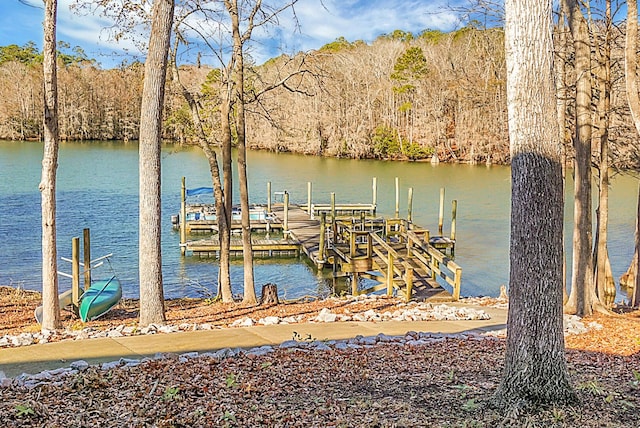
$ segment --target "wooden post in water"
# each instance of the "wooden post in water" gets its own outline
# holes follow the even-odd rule
[[[80,260],[79,256],[80,250],[80,241],[79,237],[73,237],[72,240],[72,302],[73,306],[77,309],[79,305],[80,293],[80,280],[79,276],[80,270]]]
[[[309,181],[307,184],[307,194],[308,192],[307,199],[307,210],[311,218],[313,215],[313,214],[311,210],[312,200],[312,183]]]
[[[453,200],[452,203],[452,213],[451,228],[451,232],[450,237],[452,245],[451,250],[451,256],[453,257],[455,253],[455,244],[456,228],[457,206],[457,200]]]
[[[335,199],[335,192],[331,192],[331,223],[333,238],[333,245],[335,246],[337,243],[337,229],[336,220]]]
[[[392,296],[393,292],[393,282],[394,270],[393,266],[394,260],[393,254],[389,251],[387,263],[388,261],[387,272],[387,296]]]
[[[271,183],[269,180],[267,183],[267,212],[270,213],[272,212],[272,208],[271,189]]]
[[[413,193],[413,189],[411,186],[408,190],[408,215],[407,219],[410,224],[412,221],[412,213]]]
[[[283,197],[284,203],[284,216],[283,233],[286,238],[288,234],[289,233],[288,226],[288,217],[289,199],[289,195],[287,191],[284,191]]]
[[[395,177],[395,218],[399,218],[399,181],[398,177]]]
[[[318,257],[318,262],[324,263],[325,261],[326,231],[326,212],[322,211],[320,217],[321,217],[320,222],[319,250]]]
[[[377,208],[377,177],[373,177],[372,182],[372,199],[373,211],[374,212],[371,214],[375,216]]]
[[[439,221],[438,226],[439,236],[443,236],[443,224],[444,208],[445,188],[441,188],[440,191],[439,215]]]
[[[86,227],[83,231],[83,237],[84,273],[84,291],[88,290],[91,284],[91,254],[90,233],[90,229]]]
[[[181,192],[181,207],[179,219],[180,223],[180,242],[181,254],[183,257],[186,253],[186,191],[186,186],[185,177],[182,177]]]

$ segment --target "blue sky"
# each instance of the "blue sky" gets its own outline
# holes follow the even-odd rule
[[[459,18],[446,7],[450,0],[299,0],[295,9],[301,28],[296,29],[289,15],[282,15],[279,27],[254,32],[256,43],[252,53],[256,61],[260,63],[281,53],[291,53],[316,49],[342,36],[350,41],[359,40],[370,42],[380,35],[398,29],[417,33],[428,28],[449,31],[460,26]],[[58,39],[83,48],[89,57],[94,58],[106,69],[118,64],[125,58],[143,59],[144,52],[129,38],[116,43],[110,35],[111,22],[97,15],[78,16],[68,8],[76,0],[58,0]],[[42,43],[43,9],[25,6],[18,0],[0,0],[0,45],[16,44],[21,45],[33,40],[40,49]],[[25,0],[41,8],[42,0]],[[144,41],[144,31],[140,29],[140,38]]]

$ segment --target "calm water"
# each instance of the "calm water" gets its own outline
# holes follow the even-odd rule
[[[287,190],[293,203],[307,203],[307,182],[313,182],[313,202],[330,202],[330,192],[336,192],[336,202],[370,202],[372,197],[372,177],[377,177],[379,214],[393,215],[395,208],[395,177],[399,178],[401,215],[406,216],[408,187],[414,188],[413,219],[419,225],[437,231],[439,191],[441,187],[446,187],[445,234],[449,232],[451,199],[458,199],[457,261],[463,268],[462,295],[497,295],[500,285],[508,283],[508,270],[510,171],[508,167],[473,166],[329,159],[298,155],[250,152],[248,158],[251,203],[266,203],[266,182],[271,181],[273,192]],[[138,241],[138,160],[137,143],[63,143],[60,152],[57,193],[58,254],[62,257],[70,257],[72,236],[82,236],[82,228],[91,228],[92,258],[114,252],[111,264],[100,268],[97,274],[109,275],[113,270],[124,284],[126,297],[138,297],[137,245]],[[41,286],[40,180],[42,151],[41,143],[0,142],[0,283],[39,290]],[[197,296],[204,290],[214,293],[217,275],[217,264],[213,259],[182,258],[178,247],[179,236],[172,228],[170,219],[179,209],[181,176],[187,176],[187,187],[210,186],[211,181],[206,160],[199,149],[167,146],[163,150],[162,177],[162,236],[164,285],[166,297]],[[627,176],[615,177],[611,192],[609,246],[615,280],[626,270],[633,251],[637,180]],[[257,260],[255,270],[256,286],[274,281],[287,298],[328,292],[327,282],[302,259]],[[237,261],[231,268],[234,291],[240,293],[242,288],[242,265]],[[572,218],[572,199],[568,190],[566,218]],[[59,270],[70,272],[70,264],[59,260]],[[61,290],[69,287],[68,279],[61,278]],[[569,233],[565,242],[572,242]]]

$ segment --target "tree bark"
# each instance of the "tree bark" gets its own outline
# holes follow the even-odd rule
[[[262,286],[262,290],[260,302],[260,305],[275,305],[279,304],[277,285],[273,283],[267,283]]]
[[[227,227],[218,222],[221,247],[220,256],[220,265],[219,290],[222,301],[226,303],[233,302],[232,288],[230,280],[226,280],[229,276],[230,248],[232,212],[232,169],[231,148],[232,142],[230,116],[231,106],[231,97],[232,83],[227,72],[223,77],[220,111],[221,119],[223,176],[224,198],[221,202],[222,214],[226,216],[225,222]],[[219,205],[217,200],[216,204],[217,210]]]
[[[502,380],[494,398],[497,405],[506,410],[517,410],[520,406],[572,402],[577,398],[569,383],[564,347],[562,303],[562,256],[563,200],[561,143],[559,138],[553,73],[552,2],[533,0],[507,0],[505,4],[506,16],[505,36],[506,42],[508,115],[512,162],[512,184],[510,270],[507,346]]]
[[[236,102],[236,117],[235,121],[238,147],[238,175],[240,191],[244,271],[243,304],[257,304],[255,289],[253,266],[253,259],[250,224],[250,215],[246,158],[246,133],[244,87],[244,68],[243,39],[240,33],[240,18],[237,0],[226,0],[225,4],[231,19],[232,28],[235,84],[234,98]],[[246,31],[250,36],[253,27],[253,22],[251,17]],[[262,1],[258,0],[254,6],[254,11],[259,10]]]
[[[609,191],[609,139],[611,92],[612,87],[611,74],[611,35],[612,31],[611,8],[611,1],[606,0],[605,24],[604,29],[605,33],[603,46],[595,50],[598,60],[597,74],[600,91],[598,106],[599,154],[599,163],[598,167],[599,175],[599,200],[597,212],[597,229],[595,243],[595,286],[599,300],[603,303],[606,308],[611,308],[614,304],[616,293],[616,287],[612,276],[607,245],[608,237]]]
[[[637,0],[627,0],[627,21],[625,47],[625,79],[627,99],[634,125],[638,134],[640,134],[640,96],[638,92],[637,63],[638,11]],[[636,276],[634,281],[635,287],[634,293],[631,297],[632,306],[638,305],[640,300],[640,291],[638,285],[638,281],[640,281],[640,265],[639,261],[640,249],[640,231],[637,226],[640,225],[640,190],[639,188],[638,201],[638,211],[636,225],[636,243],[635,250],[630,267],[627,273],[634,272]],[[635,269],[632,269],[634,265],[635,260]]]
[[[575,114],[576,126],[574,138],[575,157],[574,166],[574,218],[573,241],[573,256],[571,290],[566,307],[566,312],[575,313],[580,316],[592,315],[597,298],[593,284],[592,235],[591,165],[592,113],[591,106],[592,98],[591,75],[591,45],[589,40],[588,27],[579,5],[576,0],[564,0],[575,50],[576,92],[576,103]]]
[[[220,243],[220,254],[218,284],[219,294],[224,302],[229,302],[233,301],[230,276],[230,226],[227,222],[226,208],[224,203],[225,199],[216,152],[212,147],[213,143],[209,139],[204,130],[201,119],[198,104],[193,96],[181,82],[180,77],[179,70],[175,59],[177,56],[174,51],[173,72],[174,80],[178,83],[181,89],[182,93],[190,108],[193,123],[202,149],[208,161],[213,184],[216,212],[216,218]]]
[[[145,326],[152,323],[164,324],[165,318],[162,272],[161,241],[161,161],[162,117],[168,56],[174,9],[174,0],[154,0],[151,32],[147,57],[145,63],[145,72],[141,110],[139,152],[139,269],[140,291],[140,325]]]
[[[42,174],[39,189],[41,193],[42,237],[42,287],[43,311],[42,330],[54,330],[60,327],[60,310],[58,296],[57,258],[56,241],[56,176],[58,164],[58,149],[59,141],[58,118],[58,97],[56,63],[56,36],[57,0],[45,0],[43,60],[44,95],[44,150],[42,164]]]

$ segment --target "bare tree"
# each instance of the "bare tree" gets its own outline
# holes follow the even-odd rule
[[[627,0],[627,23],[625,49],[625,72],[627,99],[631,114],[632,119],[637,132],[640,134],[640,97],[637,73],[638,65],[637,53],[638,37],[638,11],[637,0]],[[640,261],[639,257],[640,251],[640,189],[639,187],[638,198],[638,212],[636,225],[635,248],[634,256],[626,276],[636,279],[629,281],[634,287],[634,292],[631,298],[632,306],[640,305]]]
[[[495,396],[495,403],[503,409],[516,412],[523,406],[547,403],[563,403],[575,401],[576,397],[569,382],[564,349],[562,302],[562,247],[563,213],[562,148],[559,139],[553,71],[552,1],[526,0],[507,0],[505,4],[506,14],[505,36],[507,69],[507,94],[512,175],[510,263],[510,302],[508,314],[507,346],[502,380]]]
[[[162,119],[167,63],[174,9],[174,0],[153,0],[152,24],[148,51],[146,60],[140,123],[139,162],[140,189],[139,194],[139,265],[140,287],[140,325],[165,322],[161,248],[161,159]]]
[[[43,315],[42,330],[53,330],[60,327],[60,310],[58,296],[56,235],[56,175],[58,164],[59,133],[58,128],[58,100],[56,62],[56,38],[57,0],[45,0],[43,60],[44,92],[44,151],[42,165],[42,175],[39,187],[41,194],[42,232],[42,280]]]
[[[574,173],[574,218],[573,241],[573,256],[571,289],[566,306],[566,312],[575,313],[581,316],[590,315],[598,301],[593,284],[592,234],[591,169],[592,112],[591,53],[591,44],[589,38],[588,25],[576,0],[564,0],[564,6],[573,39],[575,54],[576,92],[574,146],[575,150]]]

